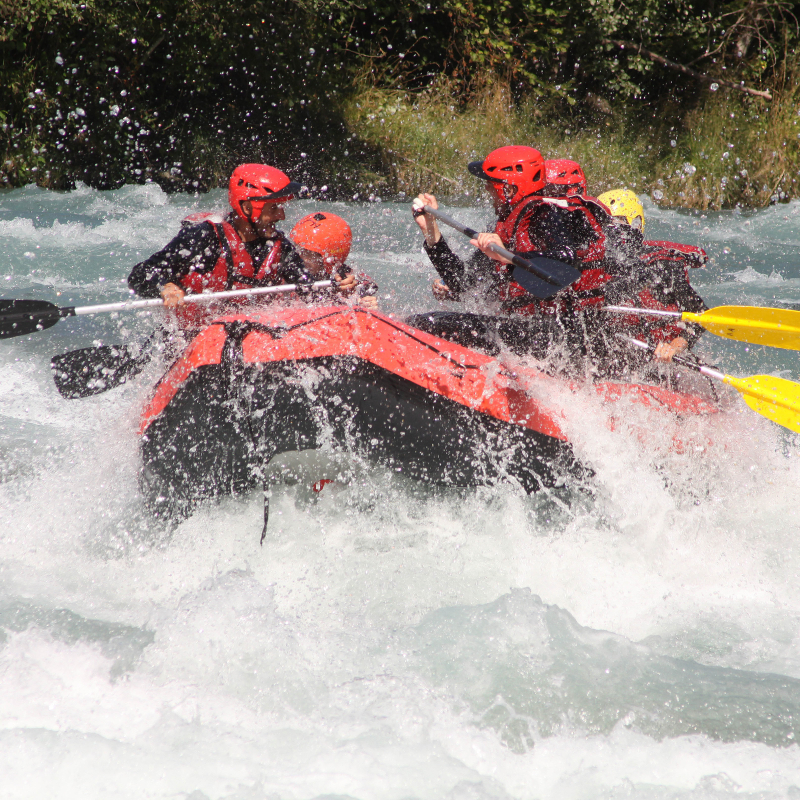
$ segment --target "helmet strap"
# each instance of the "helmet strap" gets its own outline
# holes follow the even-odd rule
[[[234,213],[232,221],[234,227],[242,238],[246,241],[250,241],[258,237],[256,226],[250,217],[246,216],[240,202],[239,213]]]
[[[257,224],[253,218],[253,208],[251,202],[251,211],[249,215],[245,213],[243,206],[244,202],[250,202],[246,199],[240,201],[239,205],[242,218],[254,229]]]

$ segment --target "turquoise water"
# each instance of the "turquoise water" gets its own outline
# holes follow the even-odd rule
[[[55,392],[48,368],[51,355],[95,343],[142,341],[161,320],[160,313],[68,319],[47,331],[0,342],[0,798],[168,798],[262,800],[346,797],[362,800],[665,798],[800,797],[800,513],[797,506],[800,460],[797,440],[739,404],[728,413],[683,425],[634,407],[619,407],[614,431],[607,426],[609,411],[586,391],[561,397],[577,453],[596,470],[593,493],[565,505],[559,496],[526,496],[515,487],[437,492],[361,464],[347,484],[335,482],[316,495],[309,485],[336,468],[320,460],[300,463],[301,480],[275,490],[268,538],[260,548],[261,499],[258,494],[205,507],[173,531],[155,525],[142,508],[137,485],[137,418],[162,365],[155,361],[138,380],[94,398],[66,402]],[[125,299],[130,266],[165,244],[188,212],[223,207],[224,194],[167,197],[154,185],[53,194],[30,187],[0,194],[3,297],[36,297],[71,306]],[[709,304],[800,305],[800,203],[748,213],[697,214],[648,208],[648,236],[702,245],[714,263],[691,277]],[[379,281],[382,309],[397,314],[436,308],[429,289],[433,274],[405,204],[322,204],[290,203],[286,227],[313,208],[331,208],[350,220],[356,236],[353,261]],[[764,372],[800,380],[800,354],[730,343],[707,335],[700,346],[706,358],[738,376]],[[490,219],[487,209],[450,209],[453,215],[479,228]],[[691,445],[678,452],[670,444],[676,434]]]

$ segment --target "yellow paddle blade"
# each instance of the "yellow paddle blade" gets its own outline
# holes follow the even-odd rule
[[[681,316],[683,320],[697,323],[718,336],[739,341],[785,349],[800,350],[800,311],[772,308],[729,306],[715,307],[701,314],[686,312]]]
[[[774,376],[758,375],[739,379],[725,374],[724,380],[742,394],[744,400],[752,409],[774,422],[792,431],[800,432],[800,384]]]

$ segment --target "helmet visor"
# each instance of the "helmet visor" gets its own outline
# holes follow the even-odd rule
[[[254,203],[262,203],[280,200],[291,200],[295,194],[299,193],[302,187],[299,183],[292,181],[280,189],[260,196],[249,196],[247,199]]]
[[[483,168],[484,161],[475,161],[468,164],[468,171],[473,175],[483,180],[501,183],[504,181],[500,178],[495,177],[488,175]]]

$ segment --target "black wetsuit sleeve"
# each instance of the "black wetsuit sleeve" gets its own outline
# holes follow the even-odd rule
[[[479,250],[474,253],[466,263],[450,249],[443,237],[438,242],[430,247],[426,242],[424,248],[441,279],[455,297],[459,297],[462,293],[482,284],[488,287],[492,281],[496,280],[496,272],[494,266],[494,262]]]
[[[364,273],[356,273],[356,293],[358,297],[373,296],[377,295],[379,288],[376,282],[369,276]]]
[[[659,262],[659,268],[652,285],[651,292],[657,301],[666,305],[676,305],[679,310],[698,313],[708,310],[707,306],[700,295],[692,288],[686,276],[684,264],[678,261],[667,260]],[[704,332],[704,328],[694,323],[685,323],[686,330],[684,337],[689,343],[692,347]]]
[[[190,271],[205,272],[213,269],[221,253],[221,248],[218,237],[211,222],[182,229],[176,237],[162,249],[144,261],[136,265],[131,272],[128,281],[129,287],[139,296],[149,298],[159,298],[162,287],[168,283],[179,283]]]
[[[448,286],[453,294],[459,294],[464,290],[465,267],[464,262],[449,247],[444,238],[440,238],[438,242],[432,245],[424,244],[425,251],[444,284]]]
[[[655,281],[655,290],[663,302],[677,305],[680,310],[699,313],[709,309],[702,298],[692,287],[686,276],[686,272],[683,263],[676,261],[662,261]]]

